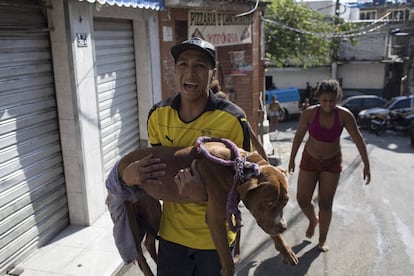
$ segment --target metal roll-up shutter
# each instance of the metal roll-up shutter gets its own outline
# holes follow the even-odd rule
[[[0,0],[0,274],[3,274],[22,260],[40,246],[52,239],[69,224],[67,203],[57,113],[54,85],[52,62],[46,16],[37,1],[8,1]]]
[[[139,141],[138,114],[138,109],[136,79],[134,48],[132,25],[130,21],[122,20],[94,19],[94,30],[96,61],[97,78],[96,79],[98,94],[98,104],[102,147],[105,177],[119,157],[137,148]]]

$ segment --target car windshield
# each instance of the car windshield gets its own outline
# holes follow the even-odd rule
[[[379,105],[379,107],[386,108],[387,108],[387,106],[388,102],[384,101]]]
[[[392,105],[398,100],[394,98],[393,98],[387,102],[384,106],[384,108],[388,108]]]

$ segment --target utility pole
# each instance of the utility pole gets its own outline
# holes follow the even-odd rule
[[[338,64],[337,64],[340,39],[339,37],[335,37],[333,38],[332,55],[331,74],[331,78],[333,79],[337,79],[337,68]],[[335,7],[334,20],[335,34],[337,34],[337,26],[340,22],[339,18],[340,12],[339,14],[340,6],[340,0],[336,0]]]

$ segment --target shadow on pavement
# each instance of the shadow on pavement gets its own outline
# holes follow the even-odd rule
[[[280,254],[276,256],[263,261],[256,267],[253,275],[262,276],[288,275],[297,276],[306,275],[313,261],[320,255],[320,251],[316,245],[299,257],[299,261],[298,265],[294,266],[287,264],[283,263],[283,260]],[[296,254],[312,242],[304,240],[303,242],[299,244],[292,247],[292,249]],[[245,268],[237,273],[238,276],[248,275],[250,269],[255,266],[255,262],[251,262],[251,264],[245,266]]]

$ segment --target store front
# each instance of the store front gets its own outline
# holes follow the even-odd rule
[[[229,4],[226,10],[214,9],[210,7],[201,7],[197,9],[174,8],[160,14],[161,54],[161,65],[163,80],[163,98],[168,97],[177,93],[174,81],[174,62],[169,53],[169,49],[174,45],[186,39],[193,37],[200,37],[216,46],[217,62],[217,73],[216,77],[219,81],[224,92],[228,94],[231,101],[242,107],[256,132],[259,121],[260,94],[264,89],[264,69],[262,60],[261,27],[261,11],[257,10],[249,14],[240,16],[247,8]]]

